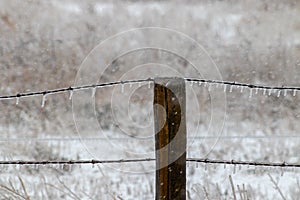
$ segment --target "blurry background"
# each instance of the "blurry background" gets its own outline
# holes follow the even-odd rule
[[[132,28],[153,26],[172,29],[187,34],[201,44],[216,63],[222,76],[223,80],[265,85],[282,86],[299,86],[300,68],[300,2],[295,0],[282,1],[278,0],[214,1],[89,1],[70,0],[34,1],[0,0],[0,96],[5,95],[66,87],[74,84],[77,72],[82,62],[92,49],[102,41],[115,34]],[[268,96],[259,94],[250,99],[248,92],[242,93],[236,90],[226,95],[226,110],[221,105],[225,102],[219,102],[214,106],[220,106],[220,118],[226,112],[226,119],[221,138],[210,153],[208,158],[281,162],[299,162],[298,155],[300,141],[298,137],[300,110],[298,106],[299,96],[288,95],[278,98],[276,94]],[[0,155],[2,160],[87,159],[92,158],[80,141],[60,138],[78,138],[72,116],[72,106],[67,93],[48,97],[45,108],[41,108],[42,98],[22,98],[17,106],[14,100],[0,100]],[[31,199],[100,199],[94,196],[110,199],[154,199],[154,173],[133,175],[102,166],[93,168],[81,168],[72,169],[35,169],[23,168],[19,171],[12,169],[1,169],[0,184],[4,197],[19,198],[3,188],[11,182],[17,187],[22,188],[17,175],[23,178]],[[276,180],[286,199],[297,199],[300,189],[296,172],[286,172],[282,177],[280,172],[271,169],[254,174],[252,169],[242,169],[234,175],[232,170],[221,166],[205,171],[203,167],[191,165],[188,170],[189,199],[205,198],[208,192],[208,199],[232,199],[228,174],[232,174],[235,185],[245,185],[249,199],[283,199],[282,195],[275,188],[270,176]],[[192,87],[204,98],[196,100],[200,108],[196,109],[193,103],[188,104],[188,130],[195,130],[195,123],[199,122],[199,132],[194,132],[192,136],[205,136],[210,125],[211,100],[208,92]],[[152,94],[144,87],[135,93],[130,100],[132,120],[139,123],[152,124]],[[113,117],[110,111],[110,99],[102,100],[108,91],[103,91],[96,94],[96,112],[105,133],[110,135],[118,132],[112,121]],[[204,157],[203,152],[209,152],[216,139],[194,139],[189,150],[189,157]],[[132,61],[130,57],[113,63],[113,71],[107,72],[105,81],[113,80],[125,71]],[[154,143],[147,146],[136,141],[138,151],[147,151],[153,147]],[[117,114],[126,117],[127,109],[120,109]],[[125,146],[132,146],[132,141],[119,141]],[[173,64],[177,66],[184,65],[180,60],[175,60]],[[122,158],[127,155],[110,155],[114,158]],[[127,124],[133,133],[138,134],[136,129]],[[125,88],[125,94],[119,94],[118,98],[128,95]],[[160,42],[173,42],[172,38]],[[221,88],[211,92],[222,92]],[[53,186],[60,185],[60,190]],[[98,143],[107,144],[105,140]],[[147,38],[137,38],[141,41]]]

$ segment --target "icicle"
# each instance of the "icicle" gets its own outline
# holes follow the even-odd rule
[[[151,87],[151,82],[149,80],[148,85],[148,89],[152,88]]]
[[[224,169],[226,169],[226,164],[224,164]]]
[[[199,163],[197,161],[196,163],[196,168],[200,167],[199,166]]]
[[[121,87],[121,93],[124,93],[124,84],[122,84]]]
[[[296,90],[294,88],[293,92],[293,96],[296,96]]]
[[[73,94],[73,90],[70,90],[69,99],[70,100],[72,100]]]
[[[207,84],[209,83],[205,82],[204,85],[204,87],[207,87]]]
[[[277,98],[278,97],[280,97],[281,91],[282,90],[278,90]]]
[[[41,107],[44,108],[46,101],[46,94],[44,94],[42,98],[42,103]]]
[[[199,84],[200,87],[202,84],[201,80],[198,84]]]
[[[264,87],[263,91],[263,95],[266,95],[266,91],[267,91]]]
[[[132,82],[129,83],[130,88],[132,88]]]
[[[239,165],[239,172],[241,170],[242,166],[243,165]]]
[[[269,89],[268,95],[270,96],[272,92],[272,89]]]
[[[211,91],[211,84],[208,84],[208,91]]]
[[[241,88],[240,92],[243,93],[243,91],[244,87],[242,85]]]
[[[96,87],[92,88],[92,98],[94,98],[96,93]]]
[[[287,94],[287,90],[284,90],[284,96],[288,95]]]
[[[195,82],[191,81],[190,84],[191,87],[193,87],[193,83]]]
[[[19,101],[20,97],[17,97],[16,100],[16,105],[20,104],[19,103]]]
[[[282,166],[281,168],[281,176],[285,175],[284,174],[284,171]]]
[[[230,94],[233,90],[233,85],[231,85],[230,88]]]
[[[142,83],[140,81],[138,84],[138,87],[141,87]]]
[[[253,93],[252,89],[250,89],[250,93],[249,98],[253,97],[252,96],[252,92]]]
[[[72,165],[70,165],[72,164],[68,165],[68,171],[71,172],[72,170]]]
[[[234,165],[233,172],[234,175],[236,172],[236,165]]]
[[[224,88],[224,92],[226,92],[227,85],[225,83]]]
[[[259,88],[256,88],[255,90],[255,94],[259,94],[258,93]]]

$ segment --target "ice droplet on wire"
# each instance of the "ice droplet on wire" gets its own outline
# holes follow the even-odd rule
[[[96,91],[96,87],[95,87],[93,88],[92,89],[92,98],[96,97],[95,96]]]
[[[278,90],[277,98],[278,97],[280,97],[281,91],[282,90]]]
[[[288,95],[287,94],[287,90],[284,90],[284,96]]]
[[[207,86],[209,92],[210,90],[211,92],[211,84],[208,84],[208,88]]]
[[[252,97],[252,93],[253,93],[252,89],[250,89],[249,99],[250,98]]]
[[[73,90],[70,90],[69,99],[70,100],[72,100],[73,94]]]
[[[44,94],[42,98],[42,103],[41,107],[44,108],[46,101],[46,94]]]
[[[263,91],[263,95],[266,95],[266,91],[267,91],[264,87]]]
[[[270,89],[268,93],[269,97],[271,95],[272,91],[272,89]]]

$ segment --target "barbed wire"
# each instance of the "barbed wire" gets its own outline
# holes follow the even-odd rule
[[[300,164],[289,164],[285,162],[279,162],[275,163],[269,162],[262,162],[248,161],[244,161],[226,160],[213,160],[209,159],[193,158],[188,158],[187,161],[192,162],[203,163],[208,164],[212,164],[231,165],[243,165],[250,166],[269,167],[277,167],[288,168],[286,167],[292,168],[290,167],[299,168],[300,166]]]
[[[62,165],[66,164],[66,165],[85,164],[105,164],[124,163],[145,162],[153,161],[156,159],[150,158],[146,158],[142,159],[128,159],[110,160],[78,160],[60,161],[26,161],[22,160],[10,161],[0,161],[0,165]]]
[[[59,88],[57,89],[40,91],[32,92],[18,93],[14,95],[6,95],[0,96],[0,100],[9,99],[17,99],[23,97],[28,97],[52,94],[56,94],[66,92],[78,91],[79,90],[102,88],[111,86],[127,84],[135,83],[152,82],[156,79],[152,78],[149,78],[147,79],[130,80],[111,82],[103,83],[87,85],[79,86],[72,86],[64,88]],[[286,95],[287,90],[288,91],[293,91],[293,95],[295,96],[296,95],[296,91],[300,91],[300,87],[288,86],[267,86],[252,84],[243,83],[227,81],[215,80],[200,79],[192,78],[184,78],[185,81],[193,83],[199,83],[199,85],[203,83],[206,84],[220,85],[224,85],[224,91],[226,91],[226,86],[232,86],[230,87],[236,86],[242,89],[243,88],[255,89],[260,90],[258,89],[264,90],[264,94],[268,91],[270,92],[269,93],[275,90],[281,92],[281,91],[285,91],[284,95]],[[230,91],[232,91],[232,88],[230,88]]]
[[[66,142],[71,141],[69,142],[84,141],[91,141],[112,140],[128,141],[132,142],[134,140],[140,140],[140,138],[132,137],[110,137],[112,138],[104,137],[91,137],[83,138],[71,137],[69,138],[65,137],[59,138],[61,137],[57,137],[55,138],[0,138],[0,142],[38,142],[47,141]],[[296,138],[296,139],[300,138],[300,135],[248,135],[242,136],[234,135],[229,135],[225,136],[203,136],[187,137],[187,139],[192,140],[202,140],[219,139],[223,140],[240,139],[273,139],[292,138]]]
[[[224,85],[235,86],[242,87],[246,87],[252,89],[258,89],[275,90],[295,90],[300,91],[300,87],[292,86],[266,86],[254,84],[251,84],[228,81],[212,80],[201,79],[189,78],[185,78],[184,77],[185,81],[190,82],[207,83],[213,84]]]
[[[108,160],[79,160],[57,161],[27,161],[23,160],[7,161],[0,161],[0,165],[65,165],[86,164],[115,164],[126,163],[147,162],[154,161],[157,159],[153,158],[144,158],[140,159],[130,159]],[[209,164],[230,165],[244,165],[248,166],[265,167],[271,167],[292,168],[299,168],[300,164],[291,164],[284,162],[264,162],[246,161],[224,160],[217,160],[198,158],[187,158],[186,161],[188,162],[192,162]]]
[[[154,80],[150,78],[148,79],[129,80],[121,81],[111,82],[95,84],[79,86],[72,86],[64,88],[55,89],[51,90],[38,91],[34,92],[18,93],[14,95],[8,95],[0,96],[0,100],[3,99],[12,99],[24,97],[37,96],[43,95],[56,94],[66,92],[76,91],[88,89],[99,88],[107,87],[117,85],[127,84],[134,83],[140,83],[153,81]]]

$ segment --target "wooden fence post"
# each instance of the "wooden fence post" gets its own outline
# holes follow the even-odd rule
[[[186,112],[186,104],[185,81],[181,78],[154,78],[154,118],[155,128],[156,168],[156,200],[186,200]]]

